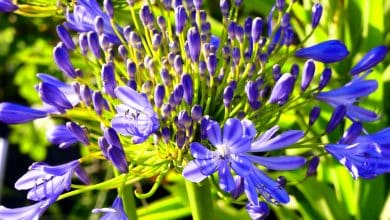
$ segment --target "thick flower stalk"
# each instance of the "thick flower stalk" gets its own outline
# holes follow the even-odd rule
[[[120,26],[115,16],[116,8],[110,0],[104,1],[103,8],[94,0],[80,0],[66,10],[65,22],[56,28],[60,41],[53,49],[53,60],[65,77],[63,81],[47,74],[37,74],[41,82],[35,87],[42,101],[42,107],[33,108],[11,103],[0,103],[0,121],[10,124],[20,124],[47,117],[58,118],[61,123],[46,132],[48,140],[63,150],[78,144],[88,148],[87,153],[77,160],[58,166],[36,163],[14,186],[19,190],[29,190],[27,198],[39,202],[23,208],[11,209],[0,206],[0,218],[37,218],[56,200],[94,189],[102,190],[117,189],[118,195],[111,208],[94,209],[94,213],[104,212],[102,219],[120,219],[137,218],[136,210],[129,203],[134,202],[133,194],[127,190],[137,183],[152,179],[154,185],[148,193],[133,192],[135,196],[142,199],[152,196],[163,182],[167,174],[177,174],[185,182],[194,219],[214,219],[212,205],[217,200],[225,200],[245,207],[251,219],[263,219],[268,215],[272,206],[289,203],[290,197],[285,184],[298,181],[274,175],[280,171],[301,169],[308,161],[307,176],[313,176],[319,163],[319,156],[331,155],[346,167],[354,177],[371,178],[390,171],[387,130],[368,135],[360,135],[363,129],[360,123],[378,120],[378,114],[358,105],[360,100],[376,91],[378,82],[364,78],[386,55],[387,50],[383,45],[372,50],[350,71],[353,76],[350,82],[337,88],[326,88],[332,79],[332,64],[343,60],[349,53],[345,45],[337,40],[331,40],[304,48],[296,42],[290,13],[295,1],[288,2],[277,0],[267,18],[249,17],[240,22],[237,16],[242,1],[219,1],[222,15],[221,33],[216,36],[207,14],[202,8],[202,1],[160,1],[137,4],[128,0],[129,20],[128,26]],[[101,160],[107,170],[114,169],[115,176],[102,182],[90,182],[80,166]],[[312,127],[322,112],[318,102],[325,102],[335,109],[322,133],[314,137]],[[321,137],[335,130],[345,119],[354,123],[338,143],[323,143]],[[309,122],[300,121],[300,129],[280,126],[284,114],[305,112]],[[313,7],[311,25],[313,30],[321,24],[322,6],[317,2]],[[74,172],[87,186],[71,187],[71,177]],[[286,64],[291,57],[302,59],[305,63]],[[320,62],[326,64],[326,69],[318,70]],[[209,186],[218,196],[211,197]],[[83,66],[74,60],[84,60]],[[287,151],[298,148],[306,151]],[[262,31],[267,25],[268,34]],[[20,210],[26,214],[17,214]]]

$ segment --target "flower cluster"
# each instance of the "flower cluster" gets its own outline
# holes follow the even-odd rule
[[[202,184],[205,180],[213,183],[213,187],[232,200],[247,201],[246,208],[252,220],[265,218],[269,212],[268,205],[285,204],[291,200],[285,188],[287,180],[282,176],[276,179],[267,171],[294,170],[306,165],[307,154],[295,155],[288,154],[285,149],[317,146],[322,156],[326,151],[345,166],[355,178],[371,178],[390,171],[388,143],[390,143],[389,128],[373,134],[360,135],[364,130],[361,123],[378,120],[378,114],[358,105],[359,100],[374,92],[378,85],[377,81],[365,79],[373,67],[383,60],[387,52],[386,46],[378,46],[367,53],[351,70],[352,81],[337,88],[324,91],[332,77],[331,63],[342,61],[349,53],[345,45],[337,40],[330,40],[304,48],[295,42],[296,37],[290,19],[294,0],[288,6],[284,0],[277,0],[267,19],[247,17],[241,25],[237,18],[238,10],[243,1],[220,0],[222,19],[222,34],[215,36],[201,0],[173,1],[167,0],[135,7],[135,1],[128,1],[132,24],[123,27],[117,24],[112,0],[105,0],[102,10],[96,0],[80,0],[66,10],[66,23],[56,26],[60,41],[53,49],[53,59],[66,78],[64,82],[48,74],[37,74],[41,82],[35,87],[43,103],[39,109],[11,103],[0,103],[0,121],[10,124],[19,124],[46,117],[61,118],[64,124],[58,125],[47,132],[47,140],[65,150],[78,142],[88,148],[88,154],[77,160],[58,166],[49,166],[43,163],[34,163],[26,174],[17,181],[15,187],[20,190],[30,189],[27,198],[39,202],[27,207],[10,209],[0,206],[0,219],[38,218],[65,191],[70,190],[71,177],[74,172],[85,184],[91,184],[80,166],[95,160],[104,161],[116,168],[116,177],[99,184],[105,190],[123,187],[123,183],[130,185],[138,181],[158,176],[154,189],[169,171],[179,173],[188,181]],[[322,109],[314,104],[320,102],[328,103],[334,109],[323,135],[331,132],[344,120],[352,121],[352,125],[338,143],[319,143],[309,135]],[[311,109],[306,117],[310,119],[305,131],[285,128],[280,132],[279,121],[286,112],[302,109]],[[107,212],[103,219],[127,219],[122,202],[127,196],[122,194],[114,201],[113,208],[96,209],[92,212]],[[313,30],[319,25],[323,7],[317,2],[313,7],[311,26]],[[313,175],[319,162],[317,156],[309,163],[307,175]],[[291,56],[304,60],[303,69],[296,62],[289,66],[285,63]],[[77,66],[73,59],[85,59],[84,66]],[[0,4],[0,8],[10,11],[7,1]],[[320,63],[328,64],[321,72],[317,70]]]

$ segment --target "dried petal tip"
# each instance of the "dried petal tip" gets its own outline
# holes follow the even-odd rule
[[[366,54],[364,56],[351,70],[351,74],[354,75],[365,71],[375,66],[384,59],[387,53],[387,48],[384,46],[379,46],[372,49]]]
[[[47,112],[30,108],[25,106],[11,103],[3,102],[5,103],[0,103],[0,121],[5,123],[8,124],[19,124],[28,122],[36,119],[43,118],[47,116]]]
[[[312,27],[313,29],[317,27],[320,21],[322,14],[323,9],[321,4],[319,3],[315,3],[312,8]]]
[[[295,52],[295,56],[301,58],[313,59],[324,63],[330,63],[339,61],[343,60],[347,55],[348,57],[349,52],[346,47],[343,43],[337,40],[330,40],[305,48],[299,49],[299,50]]]

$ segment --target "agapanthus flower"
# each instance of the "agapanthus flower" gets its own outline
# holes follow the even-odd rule
[[[140,143],[144,141],[154,132],[159,128],[159,121],[157,115],[153,110],[152,106],[145,95],[137,92],[129,87],[119,87],[115,89],[115,93],[118,99],[124,103],[117,106],[116,105],[117,115],[111,120],[112,126],[115,130],[123,135],[128,136],[132,136],[133,143]]]
[[[337,144],[329,144],[325,146],[325,150],[330,153],[333,157],[346,167],[355,179],[360,178],[370,179],[382,174],[390,172],[390,132],[389,128],[384,129],[376,133],[359,136],[362,129],[361,125],[358,123],[354,123],[346,133],[345,137]]]
[[[355,75],[361,72],[363,72],[375,66],[384,59],[387,53],[387,49],[386,46],[382,46],[379,46],[372,49],[366,54],[362,57],[360,61],[351,69],[350,73],[353,75]]]
[[[348,57],[349,52],[346,47],[343,43],[337,40],[330,40],[305,48],[299,49],[299,50],[295,52],[295,56],[302,58],[306,58],[311,59],[325,63],[331,63],[343,60],[347,55]]]
[[[111,219],[120,220],[128,220],[126,213],[124,212],[122,199],[120,197],[116,197],[113,203],[111,208],[97,208],[92,210],[92,213],[106,213],[99,219],[102,220],[113,220]]]
[[[371,111],[359,106],[355,105],[357,101],[361,98],[365,97],[372,93],[377,89],[378,85],[377,80],[365,80],[363,75],[362,77],[357,77],[348,83],[343,86],[339,88],[324,92],[320,92],[315,96],[318,100],[326,102],[335,108],[340,105],[346,105],[346,114],[349,118],[353,120],[368,121],[373,121],[378,119],[377,114]]]
[[[68,191],[70,189],[72,174],[75,173],[79,177],[81,181],[88,183],[89,181],[83,170],[79,167],[80,165],[78,160],[75,160],[61,165],[53,166],[47,165],[46,163],[40,162],[33,163],[30,167],[28,172],[18,179],[15,184],[15,188],[19,190],[29,190],[27,198],[34,201],[40,201],[49,198],[53,195],[57,195],[61,194],[64,190]]]

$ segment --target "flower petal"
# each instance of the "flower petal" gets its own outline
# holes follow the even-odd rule
[[[241,123],[241,121],[235,118],[229,118],[224,125],[223,130],[223,144],[227,146],[231,146],[235,143],[239,141],[243,136],[243,129]]]
[[[221,144],[222,144],[221,129],[218,123],[210,120],[207,126],[207,135],[208,139],[212,145],[217,146]]]
[[[182,175],[188,180],[192,182],[196,182],[196,183],[200,182],[206,178],[208,176],[203,175],[202,171],[201,173],[201,169],[199,166],[198,167],[194,161],[191,161],[184,167]]]
[[[226,160],[222,160],[221,165],[220,164],[218,175],[219,173],[219,185],[221,189],[227,192],[231,192],[233,191],[235,187],[235,183],[232,175],[230,172],[230,168],[227,164],[227,162]]]
[[[208,150],[206,147],[201,144],[197,142],[192,142],[190,146],[190,150],[193,157],[197,159],[210,159],[216,156],[216,154],[212,151]]]
[[[283,133],[273,138],[268,141],[263,143],[259,143],[258,141],[252,143],[250,151],[253,152],[262,152],[280,149],[286,147],[295,143],[300,139],[303,137],[304,134],[305,133],[299,130],[291,130]]]
[[[248,155],[248,158],[253,162],[261,165],[269,169],[274,170],[293,170],[298,168],[304,165],[306,161],[304,157],[294,156],[288,156],[268,157],[260,156]]]
[[[233,155],[231,155],[230,159],[231,165],[230,165],[232,168],[239,176],[244,177],[248,175],[250,171],[252,166],[252,162],[249,160],[247,156],[242,156],[235,154]]]

